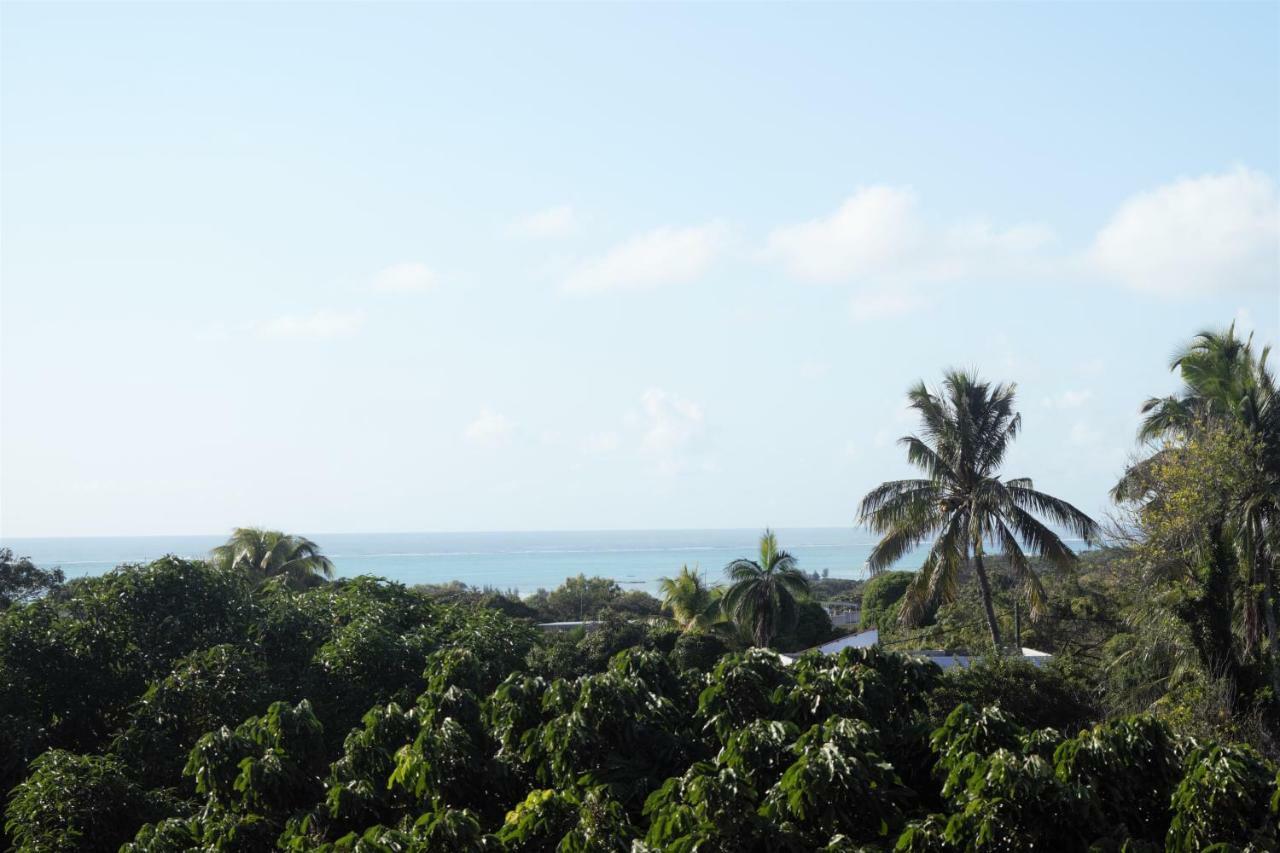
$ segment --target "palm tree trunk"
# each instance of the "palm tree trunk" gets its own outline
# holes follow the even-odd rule
[[[974,548],[974,566],[979,585],[982,600],[994,648],[997,654],[1000,652],[1001,647],[999,626],[996,617],[991,589],[982,559],[981,543],[977,541]]]
[[[1017,649],[1021,650],[1021,627],[1020,604],[1015,595],[1013,612],[1014,622],[1013,626],[1014,632],[1014,645]]]
[[[1245,550],[1247,562],[1246,588],[1242,597],[1243,625],[1243,643],[1242,654],[1246,660],[1251,657],[1260,644],[1262,626],[1261,611],[1260,569],[1262,569],[1261,558],[1261,548],[1255,523],[1251,520],[1249,524],[1249,534]]]
[[[1263,579],[1263,607],[1270,660],[1272,689],[1280,695],[1280,637],[1277,633],[1276,609],[1277,603],[1274,582],[1275,569],[1273,555],[1263,539],[1262,555],[1259,561],[1262,569]]]

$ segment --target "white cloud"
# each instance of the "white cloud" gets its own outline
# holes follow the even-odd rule
[[[1045,397],[1042,401],[1042,405],[1047,408],[1060,409],[1073,409],[1081,407],[1093,396],[1091,390],[1067,390],[1054,397]]]
[[[642,425],[641,447],[658,459],[660,470],[666,473],[676,473],[684,467],[687,455],[704,431],[704,413],[697,404],[657,388],[650,388],[641,397]]]
[[[1087,247],[1073,252],[1054,251],[1055,234],[1048,226],[1030,222],[1001,227],[981,218],[945,223],[931,222],[921,213],[917,195],[911,188],[882,185],[860,188],[828,216],[778,227],[767,236],[765,254],[798,279],[829,282],[852,281],[894,287],[961,281],[1039,281],[1059,278],[1065,273],[1112,281],[1141,290],[1163,294],[1189,294],[1280,285],[1280,204],[1273,179],[1262,173],[1240,167],[1234,171],[1181,180],[1135,195],[1123,203]],[[871,293],[858,296],[853,303],[854,320],[880,319],[920,308],[912,297]]]
[[[729,228],[719,221],[697,226],[682,228],[663,227],[635,237],[615,247],[598,257],[581,262],[563,281],[564,290],[582,292],[634,289],[689,282],[706,272],[721,253],[728,242]]]
[[[696,404],[657,388],[651,388],[642,395],[641,402],[647,426],[642,442],[647,449],[663,452],[668,452],[682,447],[701,432],[704,418],[701,408]]]
[[[832,281],[884,274],[907,257],[920,238],[915,212],[916,196],[908,187],[872,186],[859,189],[829,216],[777,228],[767,238],[767,253],[779,261],[796,277],[820,281]]]
[[[547,239],[563,237],[573,233],[579,224],[574,209],[567,205],[558,205],[535,212],[512,223],[509,230],[518,236],[537,239]]]
[[[849,308],[851,318],[858,323],[863,323],[886,319],[916,312],[925,309],[930,305],[929,301],[916,294],[900,290],[868,291],[857,293],[850,299]]]
[[[322,340],[350,337],[359,331],[365,320],[360,312],[344,312],[322,309],[304,314],[286,315],[256,324],[253,329],[259,337],[271,339]]]
[[[491,447],[503,445],[508,441],[515,427],[505,416],[486,407],[480,413],[464,430],[464,438],[471,443]]]
[[[1097,236],[1089,256],[1095,266],[1103,275],[1136,289],[1168,295],[1186,295],[1236,289],[1280,286],[1280,214],[1274,182],[1261,172],[1240,168],[1230,172],[1180,180],[1136,195],[1125,201]]]
[[[775,229],[768,237],[765,255],[779,262],[796,278],[822,282],[869,281],[896,283],[943,282],[968,277],[990,278],[1023,275],[1042,261],[1043,250],[1053,242],[1054,234],[1044,225],[1027,223],[1000,228],[983,219],[962,220],[939,228],[926,222],[918,211],[917,195],[911,188],[882,185],[860,188],[829,216]]]
[[[431,289],[438,284],[438,276],[424,264],[413,262],[397,264],[383,270],[374,278],[373,289],[383,292],[418,292]]]

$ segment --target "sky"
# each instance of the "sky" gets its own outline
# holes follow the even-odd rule
[[[1004,470],[1102,516],[1108,491],[1132,454],[1141,401],[1176,390],[1170,354],[1198,330],[1234,323],[1273,343],[1280,329],[1280,4],[1239,4],[450,5],[446,4],[0,4],[0,537],[214,533],[249,524],[312,532],[848,526],[870,487],[913,474],[895,440],[914,429],[904,391],[955,366],[1016,384],[1025,428]]]

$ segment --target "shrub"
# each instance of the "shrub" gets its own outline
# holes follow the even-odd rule
[[[906,571],[888,571],[871,578],[864,587],[862,596],[861,627],[870,628],[888,629],[896,625],[898,613],[897,606],[917,573]]]
[[[940,721],[959,704],[968,703],[978,707],[998,705],[1008,716],[1027,728],[1053,727],[1069,734],[1089,725],[1097,716],[1088,699],[1072,683],[1061,677],[1052,666],[1040,668],[1019,659],[1004,657],[988,657],[976,661],[967,667],[954,667],[945,673],[938,688],[929,695],[928,699],[933,718]]]
[[[797,603],[795,624],[777,638],[774,644],[778,649],[785,651],[796,651],[814,647],[832,638],[834,632],[829,615],[819,602],[811,600],[804,600]]]
[[[1202,849],[1211,844],[1221,844],[1228,849],[1276,850],[1280,845],[1280,828],[1276,812],[1271,807],[1273,797],[1278,796],[1275,773],[1256,752],[1247,746],[1235,747],[1215,744],[1193,750],[1184,763],[1186,772],[1172,796],[1173,816],[1167,838],[1168,850]]]
[[[702,632],[685,632],[678,637],[671,653],[672,660],[675,666],[682,670],[690,670],[707,671],[713,668],[719,659],[730,650],[728,643],[718,635]]]
[[[157,800],[135,784],[128,776],[124,768],[111,758],[75,754],[60,750],[51,750],[31,761],[30,774],[14,791],[6,811],[6,828],[16,849],[46,853],[70,850],[113,852],[132,837],[139,823],[160,816],[162,809]]]

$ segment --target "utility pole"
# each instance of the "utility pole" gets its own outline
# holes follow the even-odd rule
[[[1017,599],[1015,596],[1014,605],[1014,633],[1015,645],[1021,654],[1021,636],[1020,607]]]

